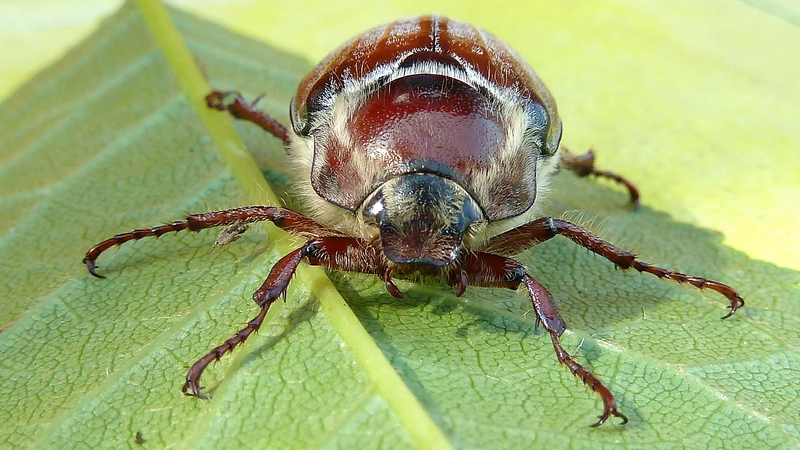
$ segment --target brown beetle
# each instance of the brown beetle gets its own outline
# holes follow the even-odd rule
[[[183,393],[204,398],[198,381],[207,366],[243,342],[260,327],[271,304],[283,294],[300,261],[332,269],[378,275],[394,297],[403,297],[392,277],[443,279],[461,296],[468,286],[516,288],[525,285],[538,319],[550,336],[558,359],[603,400],[603,412],[595,427],[613,415],[628,421],[618,410],[614,396],[597,378],[572,359],[558,341],[567,326],[556,309],[552,295],[511,256],[560,234],[625,269],[631,269],[722,293],[730,300],[728,318],[745,303],[735,290],[725,284],[652,266],[570,222],[537,215],[537,203],[559,165],[580,175],[605,176],[626,185],[635,206],[639,196],[633,184],[615,174],[594,170],[592,154],[576,156],[558,150],[562,127],[553,98],[533,70],[506,45],[493,36],[470,25],[440,17],[428,16],[403,20],[369,30],[331,53],[302,81],[290,109],[293,133],[234,93],[213,92],[207,96],[208,105],[258,125],[284,142],[297,167],[298,189],[306,195],[308,216],[277,206],[253,206],[188,216],[186,220],[117,235],[91,248],[82,262],[97,277],[95,261],[103,251],[125,242],[176,231],[225,226],[217,242],[223,244],[237,239],[249,223],[267,220],[288,232],[305,237],[306,243],[279,260],[253,298],[262,310],[242,330],[196,362],[188,372]]]

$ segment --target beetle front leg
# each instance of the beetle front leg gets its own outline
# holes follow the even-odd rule
[[[257,100],[251,103],[247,102],[238,92],[232,91],[225,92],[217,91],[213,91],[206,96],[206,102],[209,107],[215,109],[222,111],[227,111],[236,118],[254,123],[283,142],[287,148],[291,142],[290,134],[286,127],[277,120],[255,107]]]
[[[568,151],[565,147],[560,147],[561,156],[559,161],[560,167],[574,172],[577,176],[582,177],[594,176],[610,179],[625,186],[629,193],[630,201],[634,209],[640,207],[640,196],[638,190],[633,183],[622,176],[612,172],[597,170],[594,165],[594,151],[590,150],[586,153],[582,155],[576,155]]]
[[[622,424],[628,423],[628,418],[617,410],[617,403],[611,391],[595,376],[575,361],[571,357],[560,344],[559,337],[564,332],[556,329],[548,329],[547,323],[543,321],[545,328],[549,333],[559,362],[567,366],[573,375],[581,379],[583,383],[599,396],[603,402],[604,409],[598,421],[590,426],[595,427],[602,425],[610,416],[622,418]],[[531,276],[525,272],[523,279],[538,315],[553,314],[558,315],[552,296],[548,290]]]
[[[187,374],[185,383],[181,390],[185,395],[194,396],[204,399],[208,398],[201,391],[199,380],[203,372],[211,362],[220,360],[223,355],[231,351],[237,346],[244,343],[250,335],[258,330],[263,322],[270,307],[281,295],[285,295],[287,287],[299,264],[313,249],[313,240],[302,247],[291,252],[282,258],[273,266],[267,279],[253,295],[253,299],[261,308],[259,314],[249,322],[246,327],[240,330],[232,337],[213,349],[207,354],[194,363]]]
[[[541,323],[550,336],[559,362],[567,366],[573,375],[581,379],[583,383],[599,396],[603,402],[603,413],[593,427],[601,425],[611,416],[619,417],[623,420],[623,424],[628,422],[627,417],[618,411],[616,401],[610,390],[604,386],[600,380],[574,360],[564,349],[561,345],[559,339],[566,329],[566,324],[556,308],[552,294],[540,283],[527,273],[520,263],[512,259],[488,253],[475,252],[467,255],[462,261],[461,271],[457,276],[465,274],[470,285],[494,287],[504,287],[515,290],[522,282],[526,286],[537,317],[537,324]]]
[[[237,332],[234,336],[212,350],[193,364],[186,376],[186,381],[182,388],[183,394],[189,396],[195,396],[202,399],[208,399],[209,397],[201,392],[203,387],[199,385],[199,380],[203,372],[212,361],[218,361],[226,353],[231,351],[237,346],[244,343],[251,334],[259,329],[264,320],[272,302],[265,303],[258,315],[249,322],[246,327]]]
[[[244,343],[248,337],[259,329],[270,307],[276,299],[286,295],[286,290],[290,281],[301,261],[306,258],[311,265],[320,265],[346,271],[353,271],[367,273],[379,273],[376,250],[360,239],[341,236],[321,236],[309,240],[306,244],[283,257],[273,266],[267,279],[253,295],[253,301],[262,308],[259,313],[248,325],[222,344],[216,347],[196,362],[189,370],[182,391],[187,395],[206,398],[201,392],[199,380],[203,372],[211,362],[220,360],[223,355],[231,351],[237,346]],[[386,286],[393,285],[389,279]]]
[[[729,301],[730,311],[722,318],[727,319],[746,303],[734,289],[727,285],[716,281],[667,270],[638,260],[634,254],[621,249],[598,237],[582,227],[567,221],[545,217],[520,226],[494,237],[482,249],[494,253],[513,254],[559,235],[566,237],[575,243],[610,261],[623,270],[632,268],[640,272],[646,272],[661,278],[666,278],[681,283],[686,283],[701,289],[710,289],[724,295]]]

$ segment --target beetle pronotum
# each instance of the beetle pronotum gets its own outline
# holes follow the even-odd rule
[[[183,393],[203,398],[199,380],[206,367],[240,344],[261,326],[271,304],[282,295],[301,260],[331,269],[378,275],[392,296],[403,297],[392,278],[434,277],[449,283],[460,297],[469,286],[526,288],[539,322],[550,335],[558,360],[602,398],[603,411],[595,427],[614,415],[627,422],[609,389],[565,351],[558,340],[567,327],[555,306],[552,295],[511,256],[560,234],[618,266],[716,291],[730,299],[728,318],[745,303],[734,289],[721,283],[652,266],[570,222],[539,215],[537,205],[550,177],[559,166],[583,175],[608,177],[627,186],[633,205],[638,204],[638,191],[626,178],[594,169],[592,153],[577,157],[559,149],[561,126],[554,100],[534,71],[499,39],[471,25],[432,15],[397,21],[362,33],[333,52],[303,79],[289,109],[293,132],[233,92],[213,92],[207,96],[207,105],[254,123],[282,141],[296,166],[298,191],[303,193],[307,207],[305,215],[279,206],[251,206],[188,216],[185,220],[117,235],[94,246],[82,260],[90,272],[97,277],[95,260],[107,249],[130,241],[175,231],[225,227],[218,240],[221,245],[236,240],[249,222],[268,221],[307,241],[278,261],[253,297],[260,310],[247,326],[197,361],[188,372]]]

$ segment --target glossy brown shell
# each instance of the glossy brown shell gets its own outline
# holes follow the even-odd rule
[[[552,97],[531,68],[499,39],[469,24],[433,15],[402,20],[372,29],[354,38],[326,57],[301,83],[292,105],[292,121],[296,134],[315,138],[311,183],[317,194],[331,202],[354,212],[379,184],[394,176],[417,171],[437,172],[460,183],[476,200],[489,220],[499,220],[520,215],[529,209],[536,197],[536,166],[539,161],[556,153],[562,127]],[[520,148],[518,154],[510,154],[505,141],[509,132],[509,112],[516,107],[538,124],[534,137],[538,148]],[[331,131],[333,103],[347,89],[361,91],[351,103],[359,105],[346,119],[348,138],[344,139]],[[396,79],[397,72],[415,66],[414,81]],[[369,153],[377,142],[389,146],[380,159]],[[403,88],[413,97],[405,106],[397,106]],[[419,67],[440,67],[438,74],[419,73]],[[441,70],[465,74],[461,80],[450,79]],[[430,86],[441,85],[445,99],[437,98]],[[441,130],[437,133],[415,132],[415,130]]]

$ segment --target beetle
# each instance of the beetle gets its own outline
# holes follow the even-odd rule
[[[206,398],[198,381],[208,365],[241,344],[260,327],[272,303],[285,294],[289,282],[301,261],[331,269],[377,275],[393,297],[403,297],[393,278],[444,280],[460,297],[469,286],[516,289],[525,286],[537,319],[550,336],[558,360],[603,400],[603,410],[596,427],[612,416],[627,422],[610,390],[566,352],[558,339],[567,328],[550,293],[513,256],[558,234],[624,268],[716,291],[729,299],[728,319],[745,302],[731,286],[650,265],[573,223],[541,215],[538,208],[552,175],[560,167],[582,176],[604,176],[625,185],[635,207],[640,197],[634,185],[620,175],[595,169],[592,152],[580,157],[559,149],[562,127],[553,98],[536,73],[517,54],[496,37],[469,24],[437,16],[421,16],[373,28],[347,42],[322,60],[302,81],[290,105],[291,131],[234,92],[211,92],[206,98],[208,106],[254,123],[283,142],[295,166],[298,191],[304,195],[306,208],[303,214],[280,206],[251,206],[193,215],[165,225],[119,234],[92,247],[82,261],[92,275],[99,277],[96,261],[103,251],[126,242],[180,231],[224,227],[216,243],[223,244],[236,240],[251,222],[270,221],[287,232],[304,237],[305,243],[280,259],[252,298],[261,310],[242,330],[198,360],[189,370],[182,391],[187,395]]]

